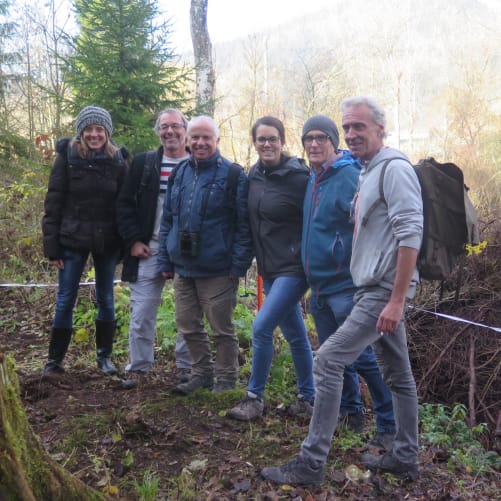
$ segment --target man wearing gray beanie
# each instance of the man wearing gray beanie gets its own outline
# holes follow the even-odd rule
[[[80,136],[86,127],[90,125],[100,125],[107,131],[108,137],[111,137],[113,129],[112,123],[112,119],[108,111],[102,108],[95,106],[86,106],[81,110],[76,119],[75,123],[77,135]]]
[[[316,115],[304,123],[302,139],[313,173],[305,195],[303,222],[302,255],[304,268],[312,291],[310,309],[315,322],[319,343],[323,343],[342,323],[351,311],[355,289],[349,270],[353,235],[353,225],[350,221],[350,205],[357,187],[361,164],[350,152],[338,150],[339,134],[336,124],[326,115]],[[391,393],[382,378],[372,349],[369,345],[354,363],[345,369],[340,412],[344,424],[353,431],[360,433],[364,432],[364,409],[360,392],[359,373],[364,377],[373,400],[376,417],[376,434],[372,443],[385,449],[390,448],[395,430]],[[317,190],[316,186],[323,187]]]
[[[302,139],[311,131],[321,131],[325,133],[333,144],[335,150],[337,151],[339,144],[339,133],[336,124],[328,117],[324,115],[315,115],[307,120],[304,125],[302,131]],[[304,145],[304,138],[303,140]]]

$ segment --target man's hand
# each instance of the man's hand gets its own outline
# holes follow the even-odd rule
[[[403,316],[406,298],[406,294],[415,268],[418,250],[410,247],[400,246],[397,252],[396,274],[390,300],[380,313],[376,326],[377,332],[381,335],[390,334],[395,331]]]
[[[147,245],[142,242],[138,241],[133,244],[131,248],[130,254],[135,257],[141,258],[145,258],[151,256],[151,251],[148,245]]]
[[[168,272],[161,272],[161,275],[166,279],[170,279],[174,278],[174,272],[170,271]]]
[[[380,314],[376,325],[377,331],[380,335],[386,335],[390,334],[395,331],[398,325],[402,318],[405,302],[396,301],[390,300],[383,309]]]

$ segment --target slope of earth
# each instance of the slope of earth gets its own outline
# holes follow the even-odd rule
[[[288,416],[279,400],[269,402],[262,420],[252,423],[241,423],[225,418],[225,412],[244,395],[245,381],[236,390],[217,395],[204,390],[189,397],[180,397],[172,394],[176,379],[172,356],[159,356],[153,376],[126,390],[120,377],[105,377],[95,369],[91,345],[79,348],[72,342],[66,362],[67,372],[61,377],[42,378],[41,372],[46,355],[48,326],[46,297],[41,294],[38,302],[26,302],[25,294],[3,290],[0,299],[0,351],[12,355],[17,362],[22,398],[30,423],[51,455],[69,471],[91,486],[107,493],[111,499],[130,500],[148,499],[169,500],[309,500],[360,499],[429,500],[490,500],[500,498],[500,477],[472,475],[465,471],[450,471],[438,452],[423,448],[420,453],[420,479],[410,484],[399,481],[388,475],[372,475],[369,479],[357,478],[361,468],[360,458],[373,427],[371,416],[367,416],[366,434],[360,438],[342,428],[333,441],[325,484],[315,489],[276,486],[260,479],[259,472],[262,467],[282,463],[294,457],[307,431],[308,420]],[[119,360],[120,366],[124,366],[126,360]]]

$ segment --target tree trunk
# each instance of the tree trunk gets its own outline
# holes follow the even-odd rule
[[[104,495],[94,490],[73,476],[53,460],[45,450],[28,423],[19,394],[19,384],[13,359],[0,352],[0,500],[8,500],[37,501],[41,500],[62,501],[94,501],[107,499]]]
[[[191,33],[194,55],[196,74],[196,104],[198,111],[213,116],[215,105],[215,73],[212,60],[212,46],[208,32],[207,17],[208,0],[191,0],[190,15]]]

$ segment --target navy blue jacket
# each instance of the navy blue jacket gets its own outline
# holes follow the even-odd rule
[[[209,160],[197,161],[192,158],[179,164],[173,182],[169,182],[164,204],[159,240],[159,271],[166,272],[173,271],[184,277],[237,276],[244,276],[252,261],[252,242],[248,214],[248,180],[244,170],[240,172],[235,197],[228,188],[227,177],[231,162],[220,155],[218,150]],[[198,235],[198,254],[194,257],[185,255],[181,252],[180,231]]]
[[[336,161],[320,175],[312,174],[305,195],[304,206],[302,242],[301,254],[304,269],[313,294],[317,296],[334,294],[354,287],[350,272],[350,264],[354,224],[350,215],[351,203],[357,188],[360,171],[362,167],[358,160],[345,150],[342,157]]]

